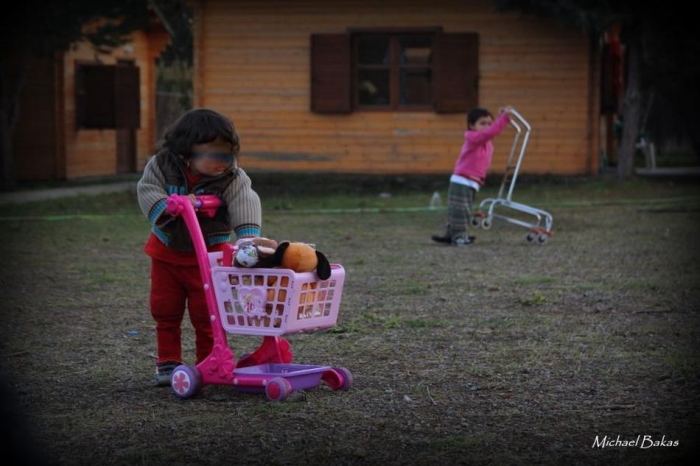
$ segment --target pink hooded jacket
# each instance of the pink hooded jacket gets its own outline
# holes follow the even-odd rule
[[[501,113],[489,127],[479,131],[468,130],[464,134],[464,141],[460,155],[456,161],[453,173],[477,182],[481,185],[485,183],[486,176],[491,164],[494,147],[491,141],[494,137],[501,133],[505,127],[509,124],[510,118],[508,113]]]

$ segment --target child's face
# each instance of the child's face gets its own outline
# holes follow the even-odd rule
[[[211,142],[193,145],[191,150],[192,154],[189,166],[192,171],[195,175],[202,175],[212,177],[219,176],[231,168],[234,163],[234,157],[231,150],[231,145],[220,138],[218,138]]]
[[[480,131],[485,129],[489,127],[493,122],[493,118],[490,116],[481,116],[474,124],[470,125],[469,124],[469,129],[475,131]]]

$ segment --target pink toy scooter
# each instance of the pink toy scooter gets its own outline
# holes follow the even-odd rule
[[[228,244],[222,252],[208,253],[196,214],[212,217],[221,202],[216,196],[198,196],[195,207],[187,196],[173,194],[167,200],[167,211],[170,215],[183,217],[193,242],[200,270],[214,337],[214,344],[211,354],[196,366],[183,364],[174,369],[171,379],[171,389],[178,398],[188,398],[198,393],[208,384],[230,385],[240,392],[265,393],[269,401],[283,401],[291,392],[316,388],[324,381],[332,390],[349,390],[353,383],[353,376],[347,368],[291,363],[292,355],[289,342],[280,335],[305,332],[332,327],[336,324],[345,276],[344,268],[339,264],[331,264],[331,276],[326,280],[320,280],[313,272],[297,273],[289,269],[233,267],[235,246]],[[257,350],[236,360],[228,344],[227,333],[263,336],[263,341]]]

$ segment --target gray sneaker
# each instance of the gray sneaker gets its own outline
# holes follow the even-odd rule
[[[155,385],[161,387],[170,386],[172,373],[176,367],[180,365],[181,363],[174,361],[167,361],[156,364]]]
[[[465,236],[461,235],[453,238],[451,243],[453,246],[457,246],[459,247],[471,244],[475,241],[475,236]]]

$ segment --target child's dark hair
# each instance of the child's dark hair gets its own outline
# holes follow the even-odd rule
[[[240,140],[232,122],[225,116],[213,110],[207,109],[194,109],[185,113],[166,130],[162,148],[177,155],[181,155],[187,159],[191,157],[191,146],[196,144],[209,143],[218,137],[231,144],[232,154],[236,155],[240,150]]]
[[[485,117],[489,117],[493,118],[493,115],[486,108],[476,107],[468,112],[467,117],[467,122],[469,127],[475,124],[480,118]]]

